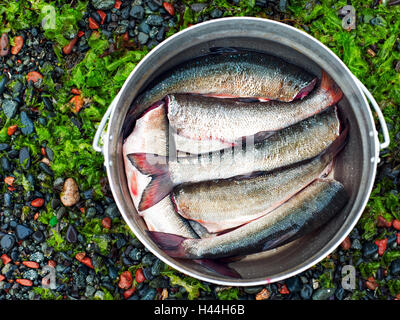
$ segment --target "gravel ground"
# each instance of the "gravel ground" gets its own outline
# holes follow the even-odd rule
[[[0,13],[4,16],[0,44],[0,207],[0,300],[37,300],[41,299],[92,300],[234,299],[309,300],[387,300],[400,299],[400,219],[398,194],[399,186],[398,116],[395,105],[400,103],[400,84],[399,23],[390,20],[400,12],[396,6],[387,7],[374,0],[362,5],[354,0],[358,20],[357,31],[343,31],[337,11],[347,3],[341,1],[314,2],[277,0],[198,2],[194,1],[124,0],[56,1],[52,3],[42,0],[0,3]],[[392,138],[391,148],[383,153],[374,190],[362,219],[349,236],[334,252],[317,265],[292,278],[269,285],[245,288],[223,287],[193,279],[171,269],[153,255],[137,240],[124,223],[111,195],[102,163],[102,156],[90,149],[97,123],[129,73],[147,52],[170,35],[195,23],[231,15],[247,15],[279,20],[305,30],[330,46],[373,92],[385,112]],[[348,265],[355,267],[355,288],[342,288],[342,268]],[[321,12],[332,19],[322,22]],[[386,82],[379,87],[378,78]],[[353,54],[359,52],[359,61]]]

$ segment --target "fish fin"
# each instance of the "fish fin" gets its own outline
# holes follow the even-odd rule
[[[172,257],[181,258],[185,258],[186,256],[185,248],[182,245],[183,241],[189,238],[187,238],[174,234],[162,232],[154,231],[147,231],[148,234],[153,241],[165,252]]]
[[[193,261],[205,267],[222,275],[233,278],[242,278],[240,274],[238,272],[231,268],[225,263],[210,259],[195,259]]]
[[[308,85],[302,88],[294,98],[293,100],[302,99],[308,95],[314,88],[316,84],[317,80],[316,76]]]
[[[337,103],[342,98],[343,94],[341,90],[338,86],[328,74],[324,71],[322,71],[321,83],[320,85],[321,89],[322,89],[327,92],[331,99],[331,103],[332,105]]]
[[[168,195],[172,190],[174,186],[173,181],[172,183],[168,169],[168,157],[160,156],[154,154],[140,153],[135,153],[127,155],[132,164],[143,174],[150,175],[152,179],[143,192],[138,209],[141,211],[145,210],[156,204]]]

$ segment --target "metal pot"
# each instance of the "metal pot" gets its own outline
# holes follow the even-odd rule
[[[103,152],[108,178],[115,201],[124,219],[138,239],[157,257],[175,269],[190,276],[216,284],[236,286],[249,286],[265,284],[285,279],[306,270],[320,261],[333,251],[351,231],[359,219],[368,201],[373,185],[379,160],[379,151],[389,145],[389,135],[383,116],[376,102],[368,91],[333,52],[314,38],[299,30],[284,24],[266,19],[243,17],[218,19],[198,24],[176,34],[154,48],[135,68],[110,106],[100,124],[93,143],[94,150]],[[226,278],[190,261],[172,258],[165,254],[146,234],[146,225],[138,214],[131,200],[125,176],[122,154],[122,132],[126,115],[134,99],[151,81],[164,72],[180,63],[208,52],[211,47],[242,47],[261,51],[281,57],[290,62],[300,66],[319,77],[323,68],[343,90],[344,97],[338,105],[340,113],[350,122],[350,135],[348,144],[338,158],[335,167],[335,178],[343,183],[350,196],[350,200],[345,208],[332,220],[318,231],[303,237],[282,247],[262,253],[250,255],[229,265],[241,274],[241,279]],[[380,143],[366,95],[370,101],[379,119],[385,142]],[[105,134],[103,131],[108,119],[108,128]],[[103,146],[98,146],[102,136]]]

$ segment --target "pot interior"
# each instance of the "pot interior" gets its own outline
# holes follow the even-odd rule
[[[223,28],[216,26],[205,35],[198,27],[193,33],[193,38],[188,31],[185,36],[175,38],[151,51],[149,59],[139,66],[130,78],[110,121],[108,134],[119,137],[109,142],[105,156],[114,164],[107,170],[114,197],[124,218],[137,237],[155,254],[165,262],[182,272],[206,281],[227,285],[255,285],[278,281],[303,271],[319,261],[336,248],[355,225],[368,198],[375,174],[376,165],[374,161],[376,142],[369,134],[375,130],[374,125],[370,118],[370,112],[356,85],[342,65],[332,57],[332,53],[323,48],[318,50],[319,44],[311,41],[304,34],[285,36],[276,37],[276,32],[262,31],[242,33],[230,32],[228,38]],[[318,230],[284,246],[265,252],[249,255],[229,265],[241,274],[242,279],[229,279],[188,260],[175,259],[168,256],[158,248],[146,234],[146,225],[138,214],[131,200],[125,177],[122,156],[123,128],[132,127],[132,123],[124,123],[126,114],[134,98],[163,73],[181,63],[208,53],[213,47],[228,47],[243,48],[261,51],[276,56],[301,67],[320,78],[322,68],[331,76],[342,89],[344,96],[337,106],[342,119],[347,119],[350,127],[348,144],[336,159],[334,178],[343,183],[350,199],[346,207],[328,223]],[[289,38],[297,39],[296,43]],[[260,26],[268,27],[267,23]]]

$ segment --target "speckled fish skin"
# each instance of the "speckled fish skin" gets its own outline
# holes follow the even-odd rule
[[[294,124],[322,111],[336,103],[342,96],[342,92],[327,74],[323,71],[321,82],[317,88],[305,98],[288,103],[278,101],[258,102],[243,102],[230,99],[225,99],[206,97],[200,95],[174,94],[167,95],[166,100],[167,113],[170,126],[175,130],[178,135],[197,140],[216,140],[234,143],[244,137],[254,135],[260,132],[270,132],[277,131]]]
[[[171,180],[176,185],[187,182],[197,182],[218,179],[225,179],[255,172],[270,171],[280,167],[286,166],[315,157],[328,147],[339,135],[340,123],[335,109],[331,109],[330,111],[322,114],[318,114],[295,125],[284,129],[278,132],[274,136],[244,148],[235,148],[225,149],[223,153],[204,154],[197,157],[187,157],[174,159],[168,163]]]
[[[209,258],[213,259],[254,253],[268,250],[287,243],[315,230],[327,222],[345,206],[348,200],[348,196],[342,184],[338,181],[321,179],[314,182],[269,214],[242,226],[232,231],[216,237],[200,239],[187,239],[175,237],[166,245],[167,234],[150,233],[152,237],[166,253],[174,257],[190,259]]]
[[[291,101],[296,98],[302,98],[315,86],[316,78],[304,70],[279,58],[256,52],[242,51],[237,53],[225,54],[213,54],[199,57],[181,65],[176,68],[154,86],[141,95],[135,102],[135,108],[141,110],[164,98],[168,93],[193,93],[234,97],[242,97],[261,98],[271,100]]]
[[[323,153],[323,155],[303,164],[244,179],[237,179],[215,180],[186,185],[181,185],[175,188],[172,194],[177,212],[187,219],[197,221],[206,228],[209,232],[214,233],[239,226],[269,213],[316,179],[329,172],[331,168],[330,164],[335,154],[334,152]]]
[[[317,156],[339,137],[340,123],[335,107],[325,111],[278,132],[274,136],[251,145],[246,139],[246,148],[236,148],[224,149],[223,151],[180,158],[170,158],[144,153],[136,153],[128,154],[129,161],[141,172],[150,176],[152,180],[144,191],[138,209],[143,210],[152,206],[169,194],[174,187],[183,183],[191,183],[219,179],[227,179],[232,177],[251,174],[255,172],[266,172],[307,160]]]

